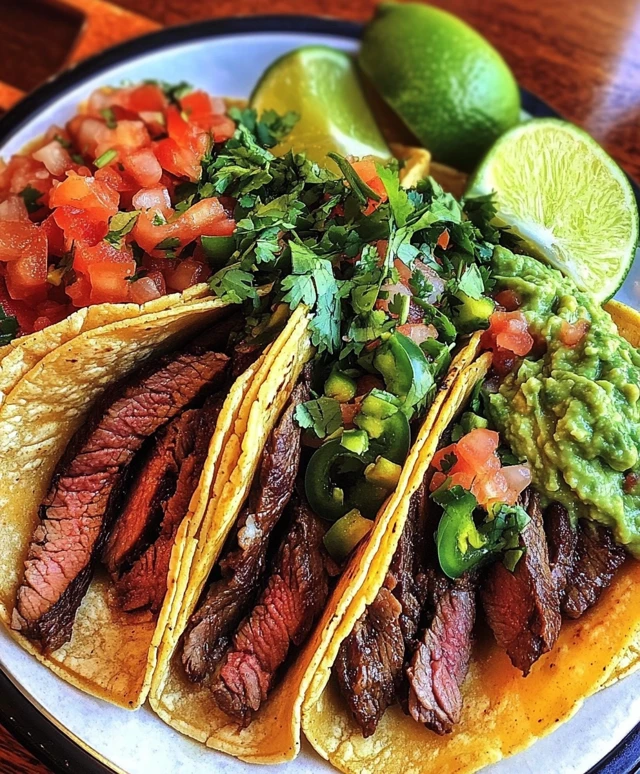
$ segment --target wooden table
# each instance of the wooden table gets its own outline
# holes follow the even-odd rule
[[[433,0],[433,4],[448,8],[475,26],[503,53],[520,83],[555,107],[562,115],[586,128],[636,180],[640,183],[640,4],[639,0],[446,0]],[[0,53],[0,78],[19,88],[28,89],[62,65],[81,20],[43,6],[38,0],[20,4],[10,0],[0,0],[0,37],[3,41]],[[376,3],[372,0],[306,0],[305,4],[288,0],[145,0],[116,0],[126,10],[144,15],[158,24],[169,25],[199,19],[243,14],[278,13],[320,14],[361,21],[369,17]],[[0,726],[0,774],[46,774],[47,770]],[[114,37],[125,37],[123,26],[133,34],[147,26],[144,22],[134,25],[129,17],[126,24],[115,25]],[[71,0],[79,7],[88,7],[93,0]],[[83,49],[74,51],[76,58],[83,56]]]

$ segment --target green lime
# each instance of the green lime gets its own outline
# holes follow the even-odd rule
[[[326,159],[329,151],[359,157],[370,155],[389,159],[390,151],[379,130],[363,94],[353,59],[344,52],[324,46],[306,46],[289,53],[276,60],[264,73],[251,96],[250,104],[259,113],[271,109],[281,114],[291,110],[301,116],[292,131],[274,150],[277,156],[291,149],[300,152],[304,151],[310,159],[324,166],[330,166],[338,171],[333,162]]]
[[[458,18],[440,9],[416,3],[397,3],[387,2],[380,5],[374,18],[365,29],[359,60],[361,67],[383,98],[432,154],[435,160],[465,171],[472,169],[497,138],[519,120],[520,106],[519,89],[509,68],[497,51],[481,36]]]
[[[630,182],[622,170],[587,133],[573,125],[557,119],[539,119],[526,122],[503,135],[481,163],[469,187],[468,195],[495,193],[498,218],[526,241],[536,254],[571,278],[580,289],[588,291],[600,301],[610,298],[622,284],[633,262],[639,234],[638,207]]]

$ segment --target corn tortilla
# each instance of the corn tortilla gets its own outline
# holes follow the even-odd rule
[[[480,633],[474,647],[469,673],[463,687],[464,703],[462,719],[450,735],[440,737],[406,716],[398,706],[387,709],[375,733],[365,740],[342,699],[330,672],[342,641],[376,595],[393,556],[406,516],[402,514],[391,523],[384,549],[378,556],[377,583],[365,582],[344,616],[304,699],[302,729],[314,748],[339,770],[351,774],[371,774],[382,770],[387,774],[412,774],[440,771],[450,774],[469,774],[527,747],[571,717],[589,695],[633,672],[640,664],[640,563],[628,559],[598,603],[579,620],[564,622],[554,650],[540,658],[525,679],[486,631]],[[460,375],[441,414],[431,442],[426,444],[415,472],[420,481],[426,473],[440,437],[455,415],[463,408],[475,383],[482,378],[490,362],[484,354]],[[640,314],[618,302],[610,302],[606,307],[626,339],[634,346],[640,345]]]
[[[377,568],[377,553],[384,549],[389,523],[396,513],[406,512],[408,505],[407,491],[415,490],[419,483],[414,480],[413,467],[421,455],[422,447],[433,436],[432,429],[457,375],[475,358],[479,340],[477,335],[471,345],[463,350],[454,361],[421,428],[404,467],[398,487],[381,509],[368,541],[361,545],[341,576],[328,604],[310,639],[300,651],[264,706],[247,729],[239,730],[237,724],[219,710],[207,686],[191,684],[184,675],[176,647],[232,525],[242,506],[260,459],[260,452],[285,402],[294,386],[299,368],[289,368],[286,352],[274,366],[275,374],[285,374],[284,382],[265,383],[252,408],[235,473],[223,488],[208,530],[201,533],[202,561],[194,563],[178,615],[166,630],[150,694],[151,706],[161,718],[175,728],[213,748],[253,763],[275,763],[290,760],[299,752],[302,699],[313,676],[354,593]],[[267,428],[259,420],[278,402],[278,406]]]
[[[4,462],[0,472],[0,619],[8,626],[23,572],[26,554],[38,519],[38,508],[47,490],[56,465],[74,432],[80,427],[96,398],[111,384],[125,376],[160,349],[184,340],[225,313],[224,306],[218,299],[207,299],[122,321],[84,332],[46,355],[15,386],[0,409],[0,454]],[[71,640],[52,654],[43,655],[26,637],[10,630],[19,643],[66,680],[94,695],[130,709],[143,703],[155,664],[156,652],[173,603],[180,562],[193,553],[198,522],[204,515],[211,483],[217,471],[219,455],[260,361],[233,384],[219,417],[204,471],[172,552],[167,595],[157,620],[148,613],[126,614],[117,610],[110,599],[110,585],[99,570],[78,612]]]

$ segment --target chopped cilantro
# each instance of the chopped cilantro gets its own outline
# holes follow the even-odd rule
[[[40,210],[43,205],[40,200],[44,194],[36,188],[30,185],[28,185],[18,194],[23,200],[29,214],[32,214]]]
[[[156,245],[154,249],[164,251],[171,251],[179,248],[181,243],[179,237],[167,237]]]
[[[333,398],[321,397],[306,402],[297,406],[294,415],[296,422],[304,429],[311,429],[318,438],[322,439],[336,432],[342,425],[342,416],[339,402]]]
[[[112,217],[109,222],[109,231],[104,238],[107,242],[117,248],[121,248],[123,244],[125,236],[132,231],[139,215],[139,211],[133,211],[129,212],[119,212]]]
[[[104,167],[113,161],[117,157],[118,153],[115,149],[108,149],[94,161],[95,167],[99,169]]]
[[[4,309],[0,305],[0,346],[4,346],[10,343],[17,335],[19,328],[16,317],[7,315]]]
[[[330,152],[328,155],[338,166],[349,186],[361,204],[366,204],[369,199],[376,201],[380,201],[380,195],[361,179],[350,162],[344,157],[334,152]]]
[[[106,107],[108,108],[101,109],[100,113],[104,119],[108,128],[111,129],[115,129],[117,125],[117,120],[114,112],[112,107]]]

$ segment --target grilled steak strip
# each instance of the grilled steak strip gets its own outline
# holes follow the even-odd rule
[[[575,619],[583,615],[599,598],[603,592],[610,584],[616,572],[623,563],[626,555],[624,548],[616,544],[610,529],[591,521],[579,520],[574,564],[569,571],[561,610],[565,616]]]
[[[394,702],[398,682],[401,677],[405,651],[404,639],[401,624],[402,607],[392,592],[384,586],[378,593],[373,603],[368,606],[350,633],[341,644],[334,668],[341,692],[354,718],[360,727],[365,738],[372,735],[387,707]]]
[[[12,625],[32,639],[39,641],[45,651],[55,650],[70,638],[75,615],[90,581],[90,560],[101,550],[109,528],[109,514],[117,500],[127,467],[146,439],[169,421],[204,391],[212,388],[224,375],[228,361],[227,356],[207,351],[191,351],[159,359],[110,393],[94,414],[94,418],[75,437],[59,465],[41,509],[41,521],[36,530],[26,559],[24,583],[18,590]]]
[[[527,676],[534,662],[554,646],[560,631],[561,619],[558,595],[550,567],[539,496],[527,489],[523,497],[523,505],[531,518],[521,535],[521,545],[526,548],[513,573],[506,569],[502,563],[495,563],[488,571],[481,593],[487,620],[499,645],[506,650],[513,664]]]
[[[212,685],[213,695],[220,708],[246,726],[266,699],[276,672],[284,662],[292,644],[298,646],[302,644],[326,603],[329,589],[326,554],[323,544],[325,527],[304,502],[300,501],[293,506],[293,523],[278,551],[272,572],[257,604],[233,637],[233,645],[224,658],[219,674]]]
[[[220,562],[222,578],[211,584],[202,602],[191,617],[183,642],[182,661],[187,676],[194,682],[200,681],[216,667],[228,645],[230,637],[254,602],[264,573],[269,539],[292,494],[300,460],[300,428],[294,420],[295,407],[309,398],[310,371],[306,371],[292,393],[288,406],[271,434],[263,451],[259,474],[255,476],[247,504],[238,518],[238,527],[230,540]]]
[[[573,527],[567,509],[559,503],[553,503],[546,508],[544,515],[544,526],[548,544],[551,572],[560,600],[563,599],[568,577],[575,560],[575,551],[578,533]]]
[[[475,620],[475,584],[467,574],[453,582],[438,574],[434,589],[435,609],[431,623],[422,636],[406,670],[406,675],[409,683],[408,708],[411,717],[439,734],[449,733],[454,725],[460,721],[463,702],[461,688],[468,671],[471,649],[471,635]]]
[[[121,575],[116,580],[116,588],[121,608],[127,612],[146,608],[156,613],[162,606],[166,592],[171,553],[177,532],[188,511],[191,499],[198,485],[222,403],[221,397],[210,398],[205,407],[184,412],[182,416],[174,420],[155,448],[151,463],[159,456],[164,460],[164,470],[158,471],[152,463],[139,471],[134,492],[112,535],[116,536],[117,527],[121,527],[121,535],[127,536],[126,526],[121,526],[130,514],[139,510],[144,514],[144,493],[140,504],[135,496],[140,492],[156,491],[146,511],[146,527],[120,567]],[[165,497],[157,498],[158,487],[164,490]],[[148,535],[154,528],[158,536]]]
[[[341,645],[335,667],[340,690],[354,718],[362,730],[364,738],[373,734],[387,707],[394,703],[401,690],[402,668],[406,653],[411,652],[416,641],[419,623],[427,592],[427,577],[424,566],[425,514],[426,488],[423,484],[411,498],[407,517],[383,587],[374,601],[365,611]]]

